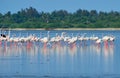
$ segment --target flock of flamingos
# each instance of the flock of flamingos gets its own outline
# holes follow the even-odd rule
[[[2,42],[16,42],[14,43],[21,42],[21,43],[28,42],[40,42],[44,44],[46,44],[58,42],[62,41],[66,43],[71,44],[78,42],[77,41],[81,42],[88,41],[94,41],[95,44],[101,44],[102,42],[106,43],[109,42],[113,42],[115,39],[115,37],[111,35],[108,35],[104,36],[101,38],[98,37],[93,35],[94,36],[88,37],[84,34],[81,36],[73,36],[73,33],[72,36],[65,35],[68,34],[66,32],[62,32],[61,35],[56,34],[56,36],[52,37],[50,37],[50,32],[49,30],[46,34],[46,36],[42,38],[40,37],[38,37],[34,35],[30,35],[26,37],[14,37],[16,36],[10,37],[10,33],[9,35],[2,34],[1,32],[0,40],[0,44],[1,46]]]

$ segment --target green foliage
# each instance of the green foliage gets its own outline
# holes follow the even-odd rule
[[[61,10],[57,11],[56,10],[50,13],[48,12],[38,12],[35,8],[31,7],[30,8],[22,9],[16,13],[11,14],[11,12],[9,11],[5,14],[1,14],[0,12],[0,27],[5,26],[12,28],[47,28],[45,29],[53,28],[51,29],[56,28],[111,28],[109,27],[115,28],[119,28],[120,26],[120,12],[113,11],[109,12],[101,12],[103,11],[98,12],[95,10],[87,11],[89,10],[84,10],[80,9],[73,13],[70,13],[65,10]]]

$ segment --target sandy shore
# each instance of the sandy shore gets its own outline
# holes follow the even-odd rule
[[[54,30],[120,30],[120,28],[57,28]]]
[[[39,28],[11,28],[10,30],[120,30],[120,28],[57,28],[53,29],[49,28],[51,29]],[[8,30],[10,29],[6,29]]]

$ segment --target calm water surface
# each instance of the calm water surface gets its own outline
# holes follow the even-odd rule
[[[5,42],[2,42],[1,46],[0,44],[0,77],[17,78],[30,78],[49,77],[69,77],[74,78],[72,77],[87,78],[113,78],[120,77],[120,39],[119,34],[120,36],[120,31],[50,31],[50,37],[52,37],[56,35],[57,32],[59,35],[63,32],[67,32],[70,37],[72,33],[76,36],[77,34],[81,34],[86,33],[86,36],[91,37],[93,34],[100,37],[111,34],[115,36],[116,38],[113,44],[109,43],[106,45],[105,46],[103,42],[100,46],[94,44],[94,43],[89,41],[84,44],[79,42],[74,43],[76,44],[69,45],[65,43],[55,43],[51,45],[53,46],[46,46],[46,45],[39,42],[35,42],[18,44],[16,46],[16,43],[7,43],[7,45],[4,45]],[[17,35],[15,36],[23,36],[25,37],[29,35],[30,34],[34,34],[39,37],[45,37],[47,32],[47,31],[40,30],[42,31],[36,31],[31,30],[27,31],[11,31],[11,36],[15,34]]]

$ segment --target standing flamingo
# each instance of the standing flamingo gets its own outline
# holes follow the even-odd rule
[[[50,31],[47,32],[47,37],[41,38],[40,41],[44,43],[47,43],[48,42],[50,38],[49,33]]]

